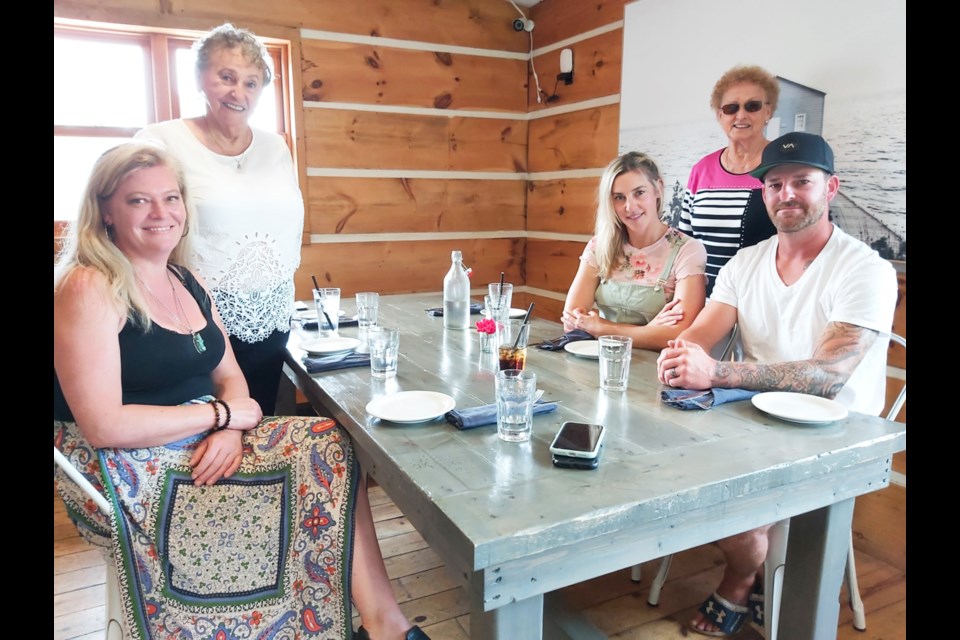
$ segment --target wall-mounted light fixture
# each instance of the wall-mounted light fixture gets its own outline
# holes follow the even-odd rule
[[[560,72],[557,77],[558,81],[563,80],[567,86],[573,83],[573,51],[569,48],[561,49],[560,56]]]

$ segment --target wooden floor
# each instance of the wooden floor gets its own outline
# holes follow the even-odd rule
[[[656,571],[656,563],[644,564],[641,584],[632,583],[627,569],[563,590],[567,603],[581,610],[611,638],[634,640],[661,640],[704,637],[684,631],[682,625],[718,582],[722,569],[721,555],[714,547],[708,546],[677,554],[657,608],[645,604],[649,584]],[[435,640],[463,640],[469,638],[468,603],[463,590],[455,586],[440,559],[378,486],[372,486],[369,493],[381,547],[396,596],[408,617],[423,628]],[[66,516],[62,500],[54,496],[54,640],[101,640],[103,636],[105,571],[100,552],[81,539]],[[906,638],[906,576],[902,572],[865,555],[857,555],[861,592],[867,613],[868,629],[862,633],[852,629],[850,609],[842,606],[837,638],[841,640],[901,640]],[[736,637],[741,640],[755,640],[763,637],[748,626]]]

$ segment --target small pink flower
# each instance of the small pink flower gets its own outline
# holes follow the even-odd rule
[[[476,328],[478,332],[482,333],[491,334],[496,333],[496,322],[490,318],[485,318],[487,319],[480,320],[476,322]]]

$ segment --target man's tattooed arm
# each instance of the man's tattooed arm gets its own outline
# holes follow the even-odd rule
[[[788,391],[815,395],[832,399],[837,395],[877,338],[879,332],[843,322],[832,322],[827,325],[811,359],[807,360],[767,364],[760,364],[729,362],[717,362],[715,373],[718,386],[765,391]]]

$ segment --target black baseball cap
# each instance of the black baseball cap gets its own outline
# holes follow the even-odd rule
[[[771,142],[764,148],[760,165],[749,174],[762,181],[765,175],[770,169],[783,164],[800,164],[812,166],[823,170],[830,174],[834,174],[834,155],[830,146],[821,136],[803,132],[792,132],[784,135]]]

